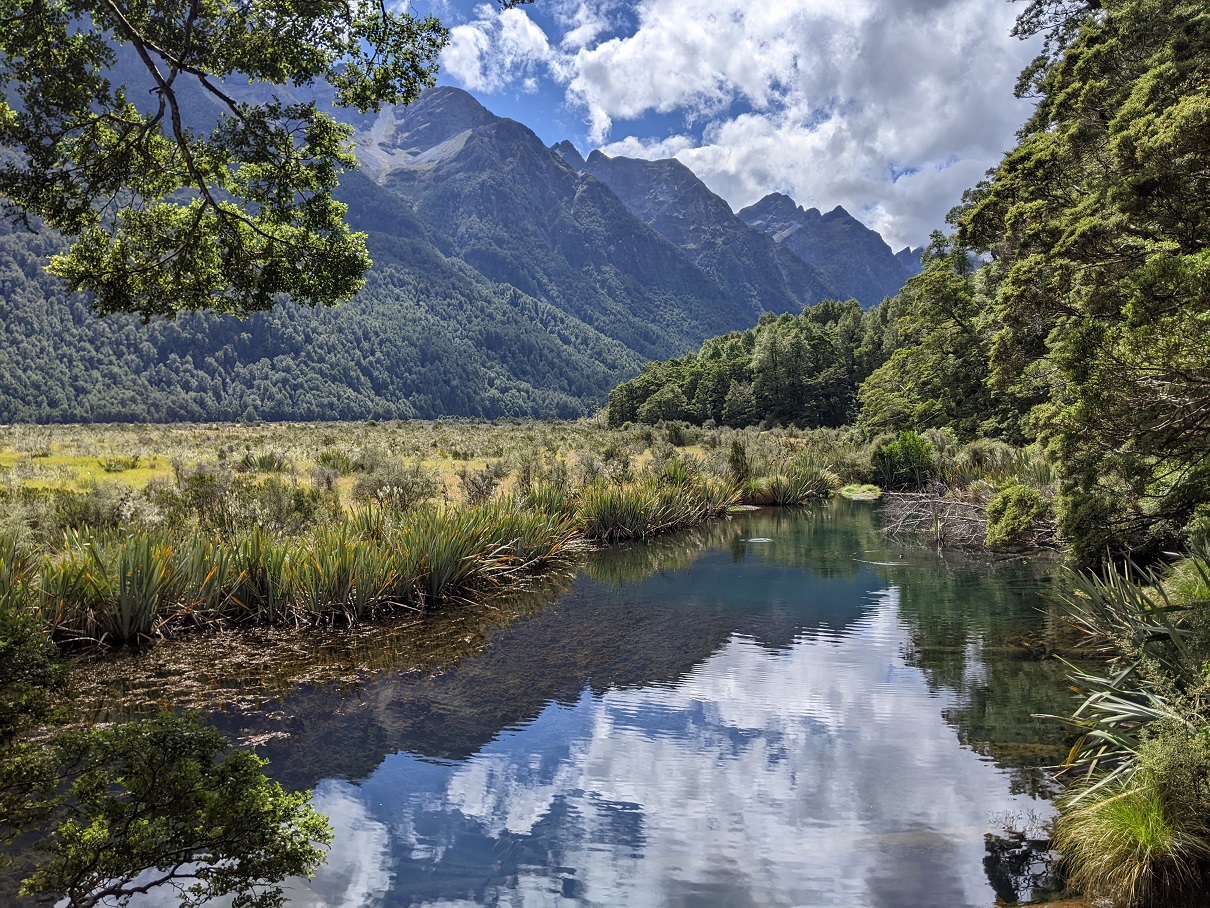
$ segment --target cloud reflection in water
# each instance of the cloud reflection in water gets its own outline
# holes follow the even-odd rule
[[[1008,775],[960,744],[942,712],[958,704],[954,693],[930,689],[923,674],[901,658],[909,642],[894,589],[881,592],[861,618],[842,632],[815,632],[775,651],[737,634],[678,683],[583,694],[575,704],[549,704],[531,723],[504,731],[468,761],[432,761],[407,753],[391,754],[361,787],[327,781],[317,789],[317,806],[331,816],[338,835],[330,862],[292,904],[312,906],[513,904],[728,905],[990,906],[995,898],[983,872],[984,838],[994,814],[1050,811],[1048,805],[1010,792]]]

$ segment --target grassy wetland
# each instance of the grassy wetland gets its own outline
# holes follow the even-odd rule
[[[0,437],[5,515],[0,533],[5,609],[39,613],[59,642],[124,646],[181,630],[256,625],[344,625],[508,588],[543,570],[576,557],[586,546],[662,532],[723,514],[738,500],[737,486],[709,463],[708,451],[658,443],[652,433],[605,433],[590,426],[526,424],[496,428],[455,422],[416,425],[260,426],[9,428]]]
[[[1029,453],[987,441],[961,447],[943,432],[863,440],[841,431],[697,429],[679,423],[610,429],[589,421],[488,423],[441,421],[400,423],[149,426],[16,426],[0,429],[0,559],[4,609],[38,613],[58,643],[123,646],[189,630],[257,626],[345,626],[499,592],[576,558],[588,547],[653,536],[724,515],[736,505],[796,505],[865,483],[904,491],[942,483],[948,492],[903,500],[901,521],[910,533],[942,535],[945,512],[930,503],[939,497],[976,512],[973,545],[982,546],[986,510],[998,488],[1017,488],[1024,476],[1045,490],[1044,467]],[[1045,504],[1007,539],[1010,543],[1044,526]]]

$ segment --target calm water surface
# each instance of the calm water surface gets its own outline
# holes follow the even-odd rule
[[[1044,600],[1050,564],[964,562],[887,542],[878,535],[871,506],[840,502],[819,511],[754,512],[669,540],[597,553],[561,594],[492,631],[474,651],[437,671],[382,673],[354,688],[318,684],[298,689],[261,711],[214,718],[229,734],[257,740],[283,782],[314,788],[315,805],[330,817],[337,834],[327,863],[314,880],[294,886],[291,904],[299,906],[525,905],[676,906],[987,906],[1040,896],[1046,874],[1035,853],[1005,829],[1035,826],[1051,814],[1044,766],[1062,759],[1064,730],[1031,715],[1068,709],[1060,665],[1046,658],[1049,621]]]

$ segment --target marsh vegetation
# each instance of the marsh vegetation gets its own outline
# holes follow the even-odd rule
[[[847,482],[917,489],[932,486],[967,500],[986,503],[998,488],[1038,468],[1030,454],[985,443],[962,447],[944,432],[876,438],[869,443],[839,431],[696,429],[677,423],[612,430],[589,422],[488,424],[450,421],[434,423],[168,427],[11,427],[0,433],[4,510],[0,523],[0,569],[5,576],[4,608],[39,615],[59,642],[127,645],[181,630],[256,625],[348,625],[508,588],[556,564],[574,560],[587,547],[655,535],[723,515],[735,504],[796,505],[831,494]]]

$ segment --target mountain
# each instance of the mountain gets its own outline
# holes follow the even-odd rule
[[[577,416],[597,410],[611,388],[636,374],[647,361],[680,355],[712,336],[749,328],[765,310],[795,311],[823,297],[851,292],[778,236],[752,230],[685,168],[675,162],[630,162],[597,154],[585,161],[569,142],[548,149],[528,127],[493,114],[463,91],[438,87],[411,106],[355,119],[354,143],[362,170],[344,175],[339,192],[354,228],[366,232],[374,266],[360,295],[338,308],[314,310],[286,303],[243,321],[210,313],[190,313],[144,325],[129,316],[94,317],[85,298],[66,295],[42,266],[64,243],[52,233],[33,234],[0,226],[0,422],[346,419],[454,416]],[[210,117],[205,96],[189,102]]]
[[[370,233],[368,243],[375,262],[363,291],[339,308],[315,309],[286,304],[244,320],[207,313],[188,313],[143,325],[133,316],[96,317],[81,296],[64,296],[56,279],[43,271],[44,261],[64,245],[56,236],[0,231],[0,288],[5,306],[0,333],[0,422],[279,420],[426,418],[453,415],[493,418],[506,416],[575,417],[592,412],[608,389],[639,371],[644,357],[545,302],[487,280],[464,263],[446,257],[396,209],[396,233],[381,223],[380,191],[365,177],[352,173],[341,187],[360,228],[376,218],[384,228]]]
[[[440,250],[467,263],[493,282],[505,283],[553,305],[648,358],[674,355],[701,343],[706,337],[750,325],[757,314],[748,303],[731,297],[674,245],[632,215],[613,193],[594,176],[578,173],[523,124],[488,113],[463,91],[446,87],[431,90],[410,107],[385,112],[374,126],[373,143],[361,152],[382,166],[375,179],[385,193],[429,228]]]
[[[771,238],[748,227],[721,197],[710,191],[692,171],[676,159],[651,161],[609,156],[594,150],[580,167],[606,184],[631,212],[680,249],[733,298],[744,302],[757,314],[767,311],[796,313],[827,298],[836,298],[840,292],[815,268],[778,246]],[[567,142],[554,147],[567,159]],[[573,146],[569,152],[578,155]]]
[[[895,253],[895,258],[909,273],[912,277],[923,272],[923,268],[922,255],[925,247],[914,247],[907,246]]]
[[[551,150],[559,155],[578,173],[584,172],[587,163],[578,150],[570,141],[565,140],[551,146]]]
[[[897,293],[914,271],[898,259],[879,234],[863,225],[839,206],[825,214],[814,208],[804,209],[789,197],[779,193],[773,193],[739,212],[738,216],[747,225],[768,235],[804,261],[820,270],[845,297],[852,297],[868,308]]]

